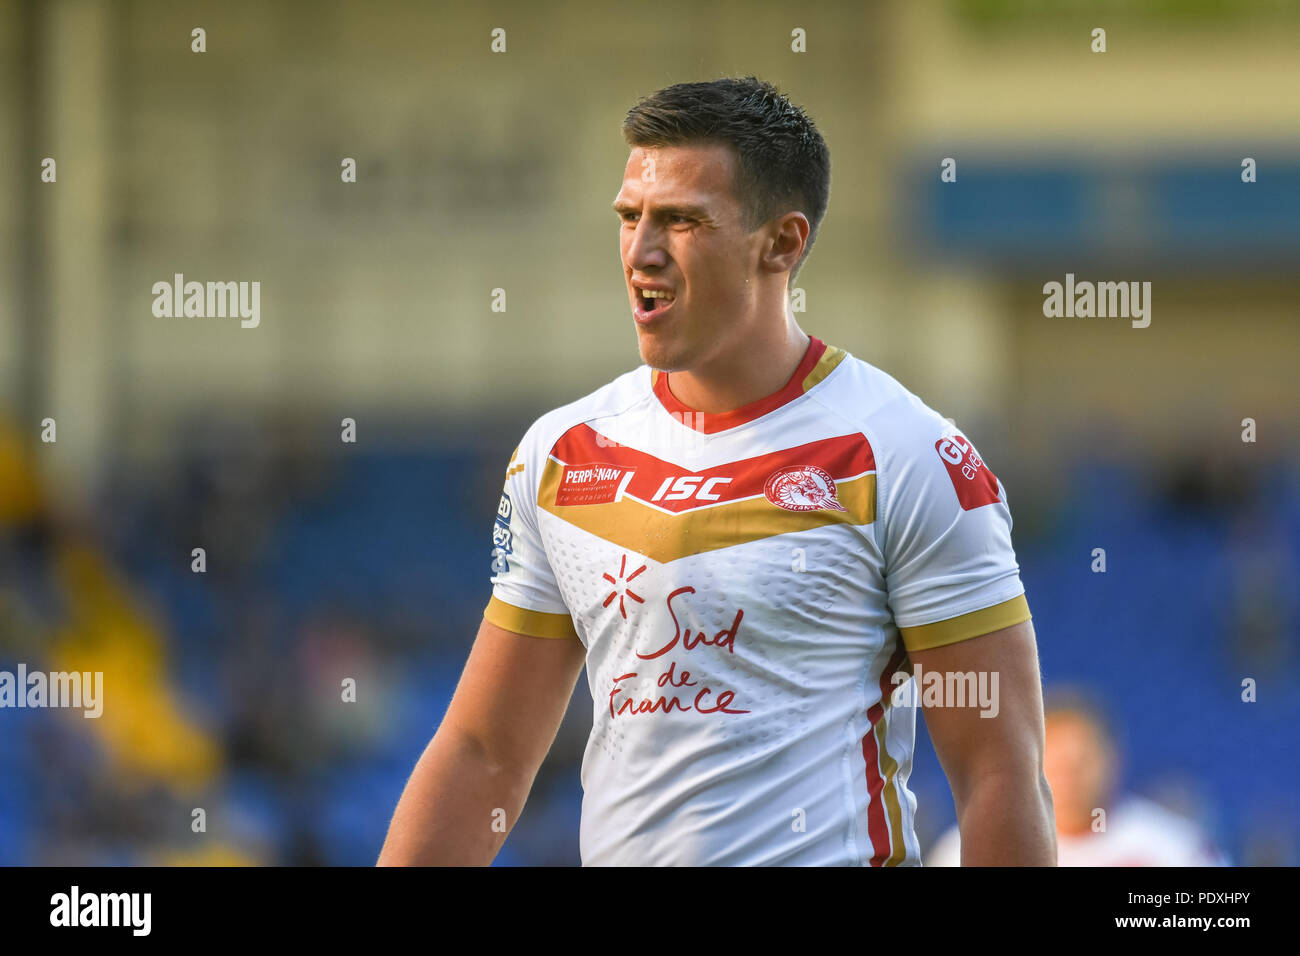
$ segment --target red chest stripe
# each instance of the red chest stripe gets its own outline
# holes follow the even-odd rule
[[[570,429],[555,444],[550,457],[575,468],[591,463],[633,471],[624,488],[625,495],[675,513],[763,495],[765,482],[778,470],[812,465],[822,469],[837,481],[852,478],[875,470],[874,455],[865,437],[860,434],[844,435],[808,443],[697,471],[673,464],[629,446],[615,444],[584,424]]]
[[[863,526],[875,521],[876,496],[874,455],[865,437],[860,434],[823,439],[695,472],[633,448],[612,443],[584,424],[570,430],[554,445],[539,481],[537,506],[566,522],[628,550],[662,563],[692,555],[788,533],[837,524]],[[774,498],[764,493],[770,478]]]

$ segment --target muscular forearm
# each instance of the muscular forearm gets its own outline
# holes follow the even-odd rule
[[[492,759],[468,737],[459,734],[444,725],[435,735],[418,762],[397,805],[377,865],[490,865],[522,811],[532,783],[532,776],[523,777],[517,767],[509,767]]]
[[[957,803],[959,831],[962,866],[1057,866],[1057,851],[1052,796],[1045,779],[1029,773],[982,776]]]

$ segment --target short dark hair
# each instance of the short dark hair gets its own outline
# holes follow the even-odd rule
[[[716,142],[731,147],[737,158],[734,190],[746,214],[746,228],[752,231],[775,216],[791,211],[803,212],[811,226],[804,250],[790,277],[792,282],[810,253],[829,202],[830,158],[826,144],[810,117],[773,86],[752,76],[676,84],[644,97],[628,112],[622,127],[628,146],[645,148]]]

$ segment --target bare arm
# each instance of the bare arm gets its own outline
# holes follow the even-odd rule
[[[925,719],[938,757],[949,779],[958,817],[962,865],[1010,865],[1055,866],[1057,862],[1056,832],[1052,796],[1043,772],[1044,722],[1040,675],[1032,622],[1026,622],[946,646],[911,652],[910,658],[926,672],[997,672],[997,716],[981,718],[979,706],[926,708]]]
[[[485,620],[481,626],[446,716],[416,766],[397,805],[377,865],[490,865],[521,813],[538,770],[554,740],[585,659],[585,649],[577,638],[539,638],[509,632]],[[505,829],[493,825],[496,810],[504,810]]]

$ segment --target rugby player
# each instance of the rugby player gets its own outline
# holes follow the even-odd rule
[[[812,248],[829,199],[830,153],[810,118],[773,87],[752,77],[674,85],[640,101],[623,122],[630,153],[616,201],[623,271],[643,365],[582,399],[543,415],[528,429],[509,463],[494,529],[493,593],[449,710],[412,774],[392,818],[378,864],[490,864],[520,814],[584,666],[592,695],[593,728],[584,754],[580,848],[583,865],[920,865],[913,796],[907,787],[915,734],[915,708],[895,706],[896,673],[996,672],[1001,701],[992,720],[973,706],[927,706],[927,724],[954,797],[965,864],[1055,865],[1052,799],[1043,774],[1043,714],[1035,637],[1014,551],[1005,490],[967,437],[882,370],[801,330],[789,305],[790,286]]]

